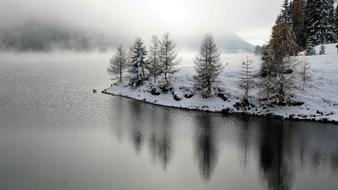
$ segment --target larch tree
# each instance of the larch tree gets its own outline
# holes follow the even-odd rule
[[[296,65],[295,62],[291,56],[296,55],[298,48],[295,35],[293,31],[289,27],[289,25],[285,22],[277,22],[277,24],[274,28],[270,42],[274,59],[275,69],[276,82],[275,84],[277,88],[276,103],[280,104],[284,104],[288,102],[293,94],[293,90],[295,89],[295,69]]]
[[[162,41],[160,43],[160,54],[159,54],[161,65],[161,70],[164,76],[165,81],[167,86],[170,86],[170,80],[171,76],[179,71],[179,70],[175,68],[180,62],[180,60],[176,57],[178,57],[176,51],[176,45],[174,41],[170,39],[169,34],[170,33],[166,33],[163,37]]]
[[[249,103],[249,94],[250,90],[254,88],[255,84],[253,70],[252,64],[248,57],[247,57],[245,62],[242,63],[242,65],[240,73],[239,72],[240,76],[239,87],[244,91],[242,101],[242,103],[247,104]]]
[[[160,42],[157,36],[156,35],[152,37],[152,43],[149,50],[148,65],[149,74],[153,79],[154,84],[156,83],[157,79],[158,76],[162,73],[161,69],[160,54]]]
[[[202,97],[207,98],[214,95],[214,91],[217,87],[219,83],[217,79],[219,75],[222,71],[223,67],[220,61],[220,54],[217,47],[216,42],[211,34],[206,34],[203,38],[201,45],[199,54],[195,60],[195,67],[196,75],[193,76],[194,84],[194,90],[202,95]]]
[[[147,53],[146,48],[143,44],[142,40],[139,38],[137,38],[134,43],[130,49],[130,67],[129,71],[130,75],[129,85],[133,87],[136,87],[140,85],[143,85],[143,83],[145,79],[145,67],[147,63],[146,62],[146,57]]]
[[[119,46],[110,61],[110,65],[108,69],[107,69],[110,74],[118,78],[120,83],[122,83],[123,79],[123,73],[125,70],[127,66],[128,62],[128,55],[126,49],[125,49],[121,46]]]
[[[305,5],[305,1],[303,0],[293,0],[292,7],[291,17],[292,23],[292,28],[295,33],[296,37],[296,40],[297,44],[301,50],[304,50],[305,48],[305,38],[304,34],[305,30],[305,11],[304,13]]]

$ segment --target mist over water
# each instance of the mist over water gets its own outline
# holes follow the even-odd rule
[[[91,89],[101,90],[110,85],[109,76],[106,71],[110,54],[94,53],[64,53],[14,54],[2,53],[0,63],[0,151],[2,156],[0,160],[0,187],[4,189],[82,189],[218,189],[222,188],[235,190],[252,189],[286,190],[290,189],[336,189],[338,172],[338,131],[335,126],[309,122],[282,121],[273,119],[232,116],[166,108],[145,104],[122,98],[109,96],[98,93],[94,94]]]
[[[212,33],[218,41],[226,47],[232,41],[227,39],[227,43],[222,43],[222,39],[226,39],[234,34],[238,36],[251,44],[263,44],[270,36],[270,27],[274,22],[274,17],[280,6],[280,1],[261,0],[253,2],[248,2],[244,5],[233,0],[199,1],[186,0],[182,1],[172,0],[117,1],[105,0],[100,1],[80,0],[59,1],[55,0],[37,0],[33,1],[19,0],[12,1],[6,0],[0,0],[0,49],[6,49],[43,51],[57,49],[74,49],[78,50],[97,49],[104,50],[109,47],[114,47],[120,44],[127,46],[137,37],[143,38],[146,42],[150,41],[152,35],[161,35],[168,31],[176,41],[184,47],[196,47],[204,33]],[[249,44],[240,41],[236,44],[241,44],[242,48],[247,49]],[[262,5],[271,7],[263,13],[261,10]]]
[[[194,61],[199,52],[200,43],[205,32],[213,34],[220,52],[224,71],[221,75],[235,78],[243,62],[250,59],[254,68],[261,62],[261,57],[252,53],[254,45],[262,45],[269,39],[271,27],[275,22],[275,17],[280,9],[281,1],[261,0],[242,2],[231,0],[144,0],[140,1],[128,0],[119,1],[115,0],[64,0],[0,0],[0,189],[21,190],[109,190],[113,189],[142,190],[204,189],[255,190],[302,190],[315,189],[338,190],[338,129],[336,125],[311,122],[286,121],[264,118],[180,110],[147,104],[124,98],[105,95],[100,92],[114,83],[106,70],[118,44],[128,49],[136,37],[141,38],[148,48],[153,34],[161,38],[164,33],[169,32],[170,38],[175,40],[178,56],[181,60],[178,68],[194,66]],[[195,72],[187,69],[182,72]]]

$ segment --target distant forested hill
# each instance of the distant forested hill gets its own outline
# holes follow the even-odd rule
[[[46,23],[36,22],[27,22],[27,23],[17,26],[9,28],[0,28],[0,49],[14,50],[21,51],[48,51],[56,49],[67,49],[83,51],[95,49],[101,50],[105,50],[110,47],[114,47],[116,43],[110,38],[103,34],[99,34],[96,32],[91,32],[80,30],[72,29],[59,25]]]

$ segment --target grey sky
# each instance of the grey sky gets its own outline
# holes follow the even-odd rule
[[[244,39],[254,44],[263,44],[269,37],[271,28],[280,9],[282,0],[190,0],[62,0],[0,0],[0,25],[8,27],[23,22],[32,18],[44,19],[46,21],[63,23],[67,25],[102,31],[116,32],[133,37],[137,36],[148,37],[153,34],[160,34],[167,31],[177,38],[185,38],[198,35],[206,32],[210,32],[217,36],[221,36],[224,32],[234,32]]]

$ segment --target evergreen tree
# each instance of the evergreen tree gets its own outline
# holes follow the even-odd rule
[[[292,2],[291,17],[292,28],[296,36],[296,41],[298,46],[301,50],[305,49],[305,38],[304,34],[305,30],[305,11],[304,13],[305,4],[304,0],[295,0]]]
[[[127,51],[121,46],[119,46],[116,51],[115,55],[111,58],[110,63],[110,65],[108,69],[107,69],[109,73],[113,75],[114,77],[117,76],[118,76],[120,84],[122,82],[123,78],[123,73],[125,69],[127,66],[128,58]]]
[[[179,64],[180,62],[181,61],[177,59],[177,54],[175,49],[176,47],[174,41],[169,38],[169,33],[166,33],[163,37],[162,41],[160,43],[160,59],[162,70],[161,68],[163,75],[164,73],[164,77],[167,86],[170,86],[170,79],[171,75],[172,75],[179,71],[180,70],[175,69],[175,66]]]
[[[338,4],[337,2],[337,6],[335,10],[335,25],[336,29],[337,43],[338,41]]]
[[[249,93],[252,88],[254,88],[254,78],[252,65],[250,60],[249,62],[248,56],[245,62],[243,62],[242,67],[240,73],[240,78],[239,87],[244,90],[242,101],[244,104],[248,104],[249,102]]]
[[[254,52],[256,55],[260,55],[262,52],[262,48],[261,50],[262,47],[258,45],[256,45],[255,48]]]
[[[216,80],[221,72],[222,72],[223,68],[222,64],[220,62],[220,53],[219,53],[215,42],[211,34],[206,34],[203,39],[201,45],[200,49],[199,56],[196,57],[195,61],[195,65],[196,75],[193,77],[194,81],[194,90],[198,92],[205,98],[212,96],[217,85],[220,82]]]
[[[291,8],[289,4],[289,0],[284,0],[282,7],[281,12],[277,19],[277,22],[285,22],[291,25],[291,11],[290,7]]]
[[[147,52],[145,47],[143,44],[142,40],[139,38],[137,38],[134,43],[132,47],[130,49],[130,57],[131,63],[129,72],[130,74],[129,86],[136,87],[140,85],[143,85],[143,83],[145,79],[145,74],[146,58]]]
[[[156,35],[152,37],[152,44],[149,51],[149,56],[148,61],[149,65],[148,68],[150,76],[153,77],[154,84],[156,83],[157,79],[157,78],[161,73],[160,56],[159,58],[160,52],[160,41],[159,41],[157,36]]]
[[[325,55],[326,53],[326,49],[324,45],[322,44],[320,48],[319,55]]]
[[[261,77],[265,77],[270,74],[273,70],[271,63],[272,64],[274,62],[272,54],[272,49],[270,45],[266,45],[262,46],[262,55],[261,60],[262,58],[262,63],[260,69],[259,74]]]
[[[311,41],[308,41],[306,44],[306,55],[310,56],[315,55],[316,55],[316,51]]]
[[[260,79],[258,85],[260,88],[260,92],[262,99],[262,100],[266,100],[267,103],[271,103],[271,100],[275,93],[275,68],[274,59],[271,46],[269,45],[265,45],[262,49],[262,63],[260,71]]]
[[[305,31],[306,39],[307,43],[311,43],[315,46],[320,44],[335,43],[337,39],[337,36],[335,32],[334,19],[334,13],[333,0],[307,0],[305,8],[305,14],[306,18],[305,23]]]

